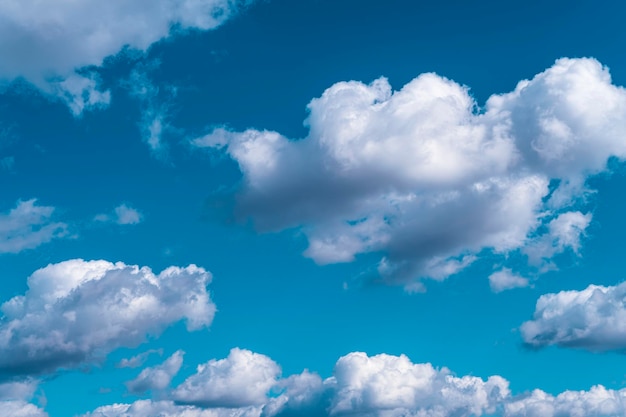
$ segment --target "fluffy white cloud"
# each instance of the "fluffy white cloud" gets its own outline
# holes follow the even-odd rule
[[[177,31],[192,29],[208,30],[218,26],[236,13],[240,7],[249,4],[252,0],[112,0],[108,1],[86,0],[78,2],[66,0],[50,0],[43,2],[36,0],[8,0],[0,2],[0,54],[3,58],[0,64],[0,80],[10,81],[22,77],[47,93],[54,94],[64,98],[74,113],[78,114],[88,107],[106,105],[110,98],[107,92],[98,91],[98,82],[92,75],[78,74],[75,70],[90,66],[100,66],[104,58],[117,53],[125,46],[144,51],[151,45]]]
[[[564,291],[554,294],[545,294],[538,299],[532,320],[524,323],[520,330],[525,343],[535,347],[540,347],[551,345],[580,348],[595,351],[626,350],[626,308],[624,304],[626,297],[626,282],[615,286],[608,287],[592,285],[581,291]]]
[[[0,376],[37,374],[100,359],[109,352],[118,347],[133,347],[143,342],[148,335],[157,335],[174,322],[186,320],[188,330],[196,330],[210,325],[216,309],[206,288],[212,276],[204,269],[191,265],[185,268],[169,267],[156,276],[149,268],[102,261],[86,261],[77,259],[49,265],[35,272],[28,278],[28,290],[25,295],[15,297],[1,305],[2,319],[0,323]]]
[[[602,386],[594,386],[588,391],[565,391],[555,397],[540,390],[535,390],[530,394],[516,399],[505,405],[505,417],[620,417],[626,415],[626,390],[609,390]]]
[[[17,253],[26,249],[31,249],[50,241],[67,235],[67,226],[65,223],[52,221],[52,217],[54,212],[54,207],[37,205],[35,198],[27,201],[18,201],[16,207],[5,213],[0,213],[0,253]]]
[[[490,287],[493,292],[498,293],[509,289],[527,287],[529,284],[528,279],[522,277],[518,275],[513,273],[511,269],[507,268],[504,268],[495,272],[489,276]]]
[[[339,359],[335,367],[333,379],[327,383],[334,384],[335,393],[331,402],[329,413],[333,415],[394,416],[424,415],[431,416],[469,416],[495,412],[495,407],[509,395],[508,382],[501,377],[493,376],[485,381],[478,377],[466,376],[460,377],[453,376],[446,368],[437,370],[430,364],[414,364],[405,356],[394,356],[383,354],[370,357],[363,353],[352,353]]]
[[[163,390],[169,387],[171,380],[179,371],[182,365],[183,361],[184,352],[180,350],[165,360],[162,364],[144,369],[136,378],[125,384],[130,392],[136,394],[143,393],[150,390]]]
[[[237,408],[249,406],[261,405],[267,401],[266,395],[275,384],[281,370],[279,366],[267,356],[240,349],[234,347],[227,358],[219,360],[213,360],[198,366],[196,374],[192,375],[173,391],[172,398],[180,403],[206,407],[228,407]]]
[[[349,416],[390,417],[410,416],[431,417],[447,417],[480,416],[502,410],[502,404],[510,399],[508,381],[495,375],[486,380],[471,376],[456,377],[447,369],[435,369],[429,364],[414,364],[405,356],[378,355],[370,357],[356,351],[337,360],[333,376],[325,380],[308,371],[282,379],[277,378],[280,369],[269,357],[234,348],[228,358],[218,361],[213,360],[198,368],[198,372],[183,383],[173,393],[174,403],[169,401],[138,401],[132,404],[118,404],[99,408],[86,416],[95,417],[194,416],[298,417]],[[178,402],[180,395],[187,395],[191,401]],[[275,395],[266,395],[270,388]]]
[[[337,83],[309,103],[308,136],[295,142],[275,132],[254,130],[234,132],[219,128],[192,142],[197,147],[222,148],[237,162],[245,178],[236,209],[240,218],[251,217],[260,231],[301,227],[310,242],[305,254],[321,264],[351,261],[356,255],[368,252],[383,252],[380,272],[388,282],[400,282],[411,287],[419,277],[442,279],[470,264],[485,248],[500,254],[529,248],[527,254],[533,263],[567,250],[577,251],[591,216],[570,208],[587,195],[586,177],[604,171],[609,157],[626,158],[626,90],[612,84],[608,70],[594,59],[562,59],[530,80],[521,81],[512,93],[491,96],[481,112],[465,87],[435,74],[423,74],[395,92],[384,77],[368,85],[354,81]]]

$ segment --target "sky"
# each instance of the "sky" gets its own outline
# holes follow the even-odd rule
[[[6,0],[0,3],[0,402],[0,417],[440,417],[495,416],[499,417],[626,416],[626,285],[623,265],[626,200],[626,73],[624,5],[617,1],[520,1],[216,0],[47,0]]]

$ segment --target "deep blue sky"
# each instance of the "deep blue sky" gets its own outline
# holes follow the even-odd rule
[[[221,125],[236,131],[252,128],[274,130],[294,140],[306,137],[307,104],[336,82],[354,80],[369,83],[384,75],[395,91],[422,73],[433,72],[466,86],[480,107],[490,95],[512,91],[517,83],[549,68],[560,57],[593,57],[609,68],[615,85],[626,85],[625,31],[622,26],[626,7],[616,1],[520,1],[442,2],[327,0],[269,0],[256,3],[211,31],[193,30],[156,43],[142,56],[120,55],[95,68],[111,95],[110,106],[73,116],[65,104],[17,81],[0,93],[0,157],[11,156],[14,162],[11,168],[0,172],[0,210],[6,214],[20,200],[38,199],[38,204],[56,207],[55,218],[68,224],[69,236],[17,253],[0,253],[0,296],[2,302],[27,291],[26,278],[40,267],[70,259],[102,259],[149,267],[157,272],[171,265],[197,264],[212,272],[214,279],[209,288],[218,310],[210,328],[188,333],[180,322],[135,349],[115,349],[103,363],[44,376],[38,388],[47,398],[46,412],[52,417],[77,415],[114,402],[133,402],[137,397],[126,393],[123,383],[135,377],[139,369],[115,369],[115,362],[150,349],[163,349],[165,357],[182,348],[186,353],[184,366],[171,385],[175,386],[193,373],[197,364],[226,356],[234,346],[265,354],[281,365],[284,376],[310,369],[328,378],[338,357],[351,352],[405,354],[413,361],[448,367],[457,375],[500,375],[509,380],[514,394],[540,388],[553,395],[566,390],[582,390],[598,384],[615,389],[624,388],[626,359],[620,352],[599,353],[555,347],[534,351],[524,347],[517,328],[532,316],[538,296],[563,290],[581,290],[590,284],[615,285],[623,281],[624,178],[622,165],[589,180],[596,192],[580,207],[594,214],[578,257],[568,252],[557,257],[558,270],[540,275],[532,286],[494,294],[487,279],[499,260],[488,254],[463,271],[441,282],[426,281],[426,293],[407,294],[402,287],[362,283],[361,277],[375,270],[380,253],[359,254],[354,262],[322,265],[302,256],[308,239],[297,227],[262,235],[249,223],[233,221],[231,202],[243,182],[236,163],[223,153],[194,148],[188,142]],[[165,109],[167,129],[162,138],[168,149],[157,156],[141,138],[142,113],[151,108]],[[96,215],[109,212],[124,202],[142,213],[141,224],[123,225],[93,221]],[[133,71],[142,72],[158,92],[148,103],[129,95],[128,82]],[[163,358],[151,356],[148,365],[159,363]]]

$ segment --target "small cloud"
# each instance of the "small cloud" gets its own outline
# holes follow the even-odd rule
[[[537,301],[532,320],[523,323],[520,329],[522,337],[527,346],[535,348],[541,348],[553,345],[568,348],[574,348],[597,352],[615,351],[624,352],[626,348],[626,333],[624,329],[624,317],[626,317],[626,307],[623,302],[626,297],[626,282],[615,286],[605,286],[591,285],[581,291],[564,291],[542,295]]]
[[[112,212],[108,214],[104,213],[99,214],[94,217],[94,221],[98,222],[107,223],[111,222],[120,225],[129,225],[136,224],[140,223],[143,219],[143,215],[137,210],[125,204],[122,204],[114,208]]]
[[[120,361],[115,367],[122,368],[136,368],[142,365],[146,361],[149,356],[153,354],[158,354],[160,357],[163,353],[163,349],[152,349],[130,358],[125,358]]]
[[[491,290],[496,293],[511,289],[518,288],[529,287],[529,280],[518,275],[513,273],[511,269],[507,268],[504,268],[499,271],[492,273],[489,277],[489,282]]]
[[[122,204],[114,209],[116,217],[116,223],[122,225],[133,224],[137,224],[141,222],[143,215],[135,209],[124,204]]]
[[[160,391],[165,389],[169,386],[172,379],[179,371],[182,365],[184,353],[182,350],[178,350],[161,364],[153,367],[146,368],[134,379],[126,383],[129,392],[133,394],[141,394],[147,391]]]

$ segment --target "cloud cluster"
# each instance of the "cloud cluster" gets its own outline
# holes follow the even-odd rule
[[[466,267],[485,249],[501,254],[526,249],[530,262],[541,268],[547,257],[570,250],[577,252],[592,215],[572,208],[588,194],[585,179],[606,169],[609,157],[626,158],[626,90],[612,84],[608,69],[593,59],[559,59],[554,65],[530,80],[521,81],[511,93],[491,96],[483,109],[478,109],[467,88],[435,74],[422,74],[395,92],[384,77],[369,84],[353,81],[336,83],[308,104],[308,137],[292,141],[276,132],[253,130],[233,132],[220,127],[192,142],[196,147],[224,149],[238,164],[244,177],[236,211],[239,218],[252,218],[260,231],[301,227],[310,242],[305,254],[321,264],[352,261],[358,253],[382,252],[379,273],[388,281],[414,286],[416,277],[442,279]]]
[[[348,416],[379,417],[460,417],[497,415],[505,417],[617,417],[626,414],[626,390],[611,390],[599,385],[587,391],[566,391],[554,396],[539,390],[515,396],[510,395],[508,380],[494,375],[484,380],[474,376],[455,376],[447,368],[437,369],[427,363],[413,363],[405,356],[380,355],[370,356],[360,352],[351,353],[337,360],[332,376],[324,380],[318,375],[307,371],[279,379],[280,368],[269,357],[240,349],[233,349],[227,359],[210,361],[172,392],[193,390],[196,396],[202,396],[210,401],[198,401],[194,404],[183,404],[174,400],[143,400],[128,404],[116,404],[100,407],[82,417],[145,417],[157,415],[164,417],[335,417]],[[232,390],[225,402],[228,391]]]
[[[62,0],[50,0],[43,2],[36,0],[7,0],[0,3],[0,54],[3,58],[0,64],[0,80],[9,81],[21,77],[48,93],[57,95],[66,101],[75,114],[80,114],[84,109],[108,104],[110,97],[108,93],[99,91],[98,80],[93,74],[75,71],[86,67],[100,66],[105,58],[115,54],[125,47],[145,51],[154,43],[169,36],[172,32],[191,29],[204,30],[215,28],[234,15],[240,7],[250,4],[251,0],[142,0],[137,1],[113,0],[104,2],[97,0],[85,0],[78,2]]]
[[[626,347],[626,307],[624,303],[626,296],[626,282],[615,286],[608,287],[592,285],[581,291],[562,291],[558,293],[542,295],[538,300],[532,320],[525,322],[521,327],[521,333],[525,343],[538,348],[550,345],[578,348],[594,351],[608,351],[615,350],[624,351]]]
[[[68,232],[67,228],[67,224],[53,220],[54,207],[37,205],[35,199],[24,201],[18,201],[16,207],[5,213],[0,213],[0,253],[17,253],[23,250],[35,248],[56,238],[66,236]]]
[[[0,322],[0,377],[39,374],[102,359],[104,355],[119,347],[133,347],[143,342],[148,335],[157,335],[172,323],[185,320],[189,330],[196,330],[210,325],[216,309],[206,288],[212,276],[204,269],[191,265],[185,268],[169,267],[156,276],[149,268],[102,261],[87,261],[76,259],[46,266],[34,272],[28,279],[28,291],[22,296],[16,296],[0,306],[3,315]]]
[[[507,403],[505,407],[505,417],[558,417],[562,416],[575,417],[618,417],[626,415],[626,389],[617,391],[608,389],[602,386],[594,386],[588,391],[565,391],[555,397],[540,390],[536,390],[527,395]]]
[[[325,380],[308,371],[279,380],[280,367],[268,357],[240,349],[233,349],[227,359],[214,360],[198,367],[198,371],[173,391],[173,401],[139,401],[132,404],[118,404],[99,408],[87,416],[134,417],[151,415],[174,416],[247,416],[251,417],[290,416],[346,416],[350,415],[371,416],[467,416],[491,413],[509,396],[508,381],[494,375],[486,380],[470,376],[456,377],[446,369],[435,369],[429,364],[414,364],[405,356],[378,355],[370,357],[363,353],[352,353],[339,359],[336,364],[333,376]]]

